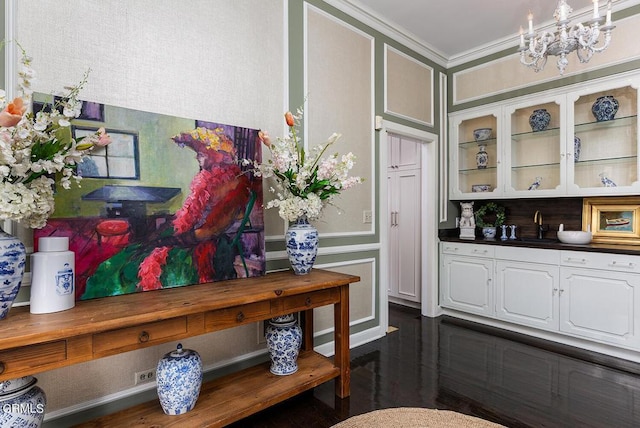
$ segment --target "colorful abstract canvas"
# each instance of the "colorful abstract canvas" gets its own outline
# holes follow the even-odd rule
[[[262,181],[239,164],[238,159],[262,159],[258,130],[210,122],[180,118],[92,103],[98,114],[84,116],[73,123],[74,134],[79,137],[99,127],[105,127],[112,137],[112,144],[95,151],[77,167],[83,175],[80,188],[56,194],[56,212],[43,229],[35,230],[35,244],[40,236],[67,236],[76,255],[76,299],[80,300],[262,275],[265,271],[264,227],[262,205]]]

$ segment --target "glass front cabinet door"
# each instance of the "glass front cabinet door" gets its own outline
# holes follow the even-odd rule
[[[450,114],[450,200],[501,198],[524,198],[570,196],[640,195],[640,167],[638,155],[638,123],[640,75],[636,72],[603,79],[491,105]]]
[[[505,124],[505,134],[510,139],[505,146],[505,194],[517,197],[536,197],[554,195],[565,193],[566,186],[565,177],[565,159],[567,155],[565,148],[564,127],[565,120],[564,95],[554,98],[537,100],[535,104],[528,102],[506,106],[505,113],[508,118]]]
[[[569,186],[568,193],[579,195],[636,194],[640,191],[638,179],[638,80],[629,78],[624,81],[616,81],[591,87],[582,91],[574,92],[567,95],[573,114],[568,119],[567,142],[573,146],[573,156],[567,170]]]
[[[450,199],[481,199],[494,198],[502,194],[501,172],[499,167],[500,163],[501,147],[499,141],[500,131],[500,108],[491,110],[469,112],[452,117],[450,124],[451,142],[449,155],[451,176],[450,189]]]

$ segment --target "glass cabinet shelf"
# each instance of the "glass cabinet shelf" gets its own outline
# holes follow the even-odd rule
[[[461,142],[458,146],[462,149],[467,149],[471,147],[478,147],[479,145],[483,145],[487,146],[496,145],[497,143],[497,139],[495,138],[489,138],[489,139],[478,141],[469,141]]]
[[[494,167],[489,167],[481,169],[476,168],[470,169],[461,169],[460,168],[459,173],[464,175],[479,174],[485,172],[492,172],[496,170],[497,169],[494,165]]]
[[[576,124],[574,128],[575,128],[575,132],[589,132],[597,130],[610,129],[617,127],[626,127],[635,126],[637,118],[634,114],[633,116],[629,116],[617,118],[611,120],[603,121],[596,121],[584,123]]]
[[[603,158],[599,159],[587,160],[580,160],[574,163],[576,168],[584,167],[596,165],[614,165],[623,162],[627,163],[630,162],[637,162],[637,156],[623,156],[621,157]]]
[[[550,128],[543,131],[539,131],[533,132],[534,131],[520,133],[512,134],[512,139],[514,142],[525,141],[529,140],[533,138],[550,137],[555,137],[559,136],[560,132],[560,128]]]
[[[512,166],[511,170],[522,170],[536,168],[558,167],[560,166],[560,162],[554,162],[550,163],[530,164],[526,165]]]

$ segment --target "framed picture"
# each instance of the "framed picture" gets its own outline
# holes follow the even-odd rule
[[[582,230],[591,230],[593,237],[592,241],[602,243],[625,244],[640,245],[640,197],[628,197],[615,198],[604,197],[600,198],[585,198],[583,201],[583,214],[582,218],[583,224]]]

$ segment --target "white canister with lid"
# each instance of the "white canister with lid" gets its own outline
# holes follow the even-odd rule
[[[38,252],[31,255],[31,268],[32,276],[30,310],[32,314],[52,313],[69,309],[75,307],[75,253],[69,250],[69,237],[41,237],[38,241]]]

